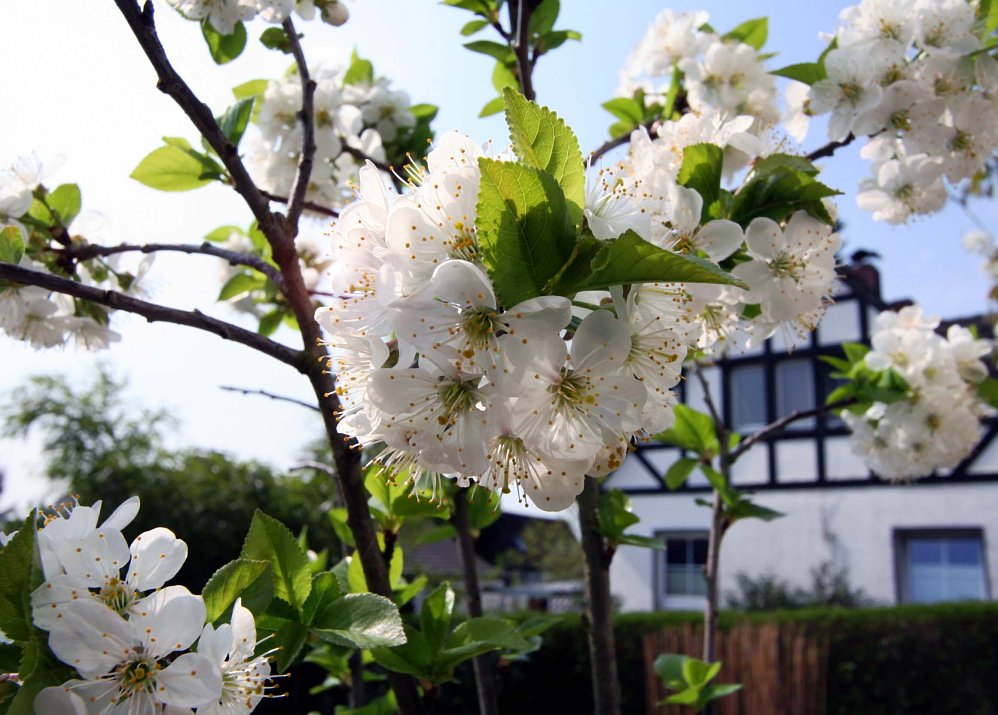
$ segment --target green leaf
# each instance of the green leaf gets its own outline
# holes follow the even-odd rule
[[[304,624],[291,620],[286,620],[276,629],[274,641],[268,641],[268,644],[277,649],[276,664],[277,670],[282,673],[288,670],[296,661],[309,635],[309,630]]]
[[[269,84],[269,80],[261,79],[256,79],[245,82],[233,88],[232,93],[237,100],[252,98],[262,97],[266,90]]]
[[[225,616],[237,598],[242,598],[242,605],[255,614],[262,613],[270,603],[274,593],[273,577],[269,561],[259,560],[236,559],[224,565],[215,572],[204,587],[202,594],[207,611],[206,622],[215,623]]]
[[[537,44],[539,52],[548,52],[559,47],[568,40],[580,41],[582,37],[581,33],[573,30],[559,30],[550,32],[542,36]]]
[[[234,145],[238,145],[246,129],[253,111],[255,98],[251,97],[239,100],[225,111],[218,121],[219,126],[225,136]]]
[[[14,673],[18,672],[19,666],[22,656],[22,648],[12,643],[0,643],[0,674]],[[0,701],[2,701],[2,695],[0,695]]]
[[[396,604],[401,607],[406,604],[425,589],[428,583],[428,577],[421,574],[410,582],[398,589],[395,589],[393,593]]]
[[[461,36],[469,36],[478,32],[490,24],[488,20],[482,19],[472,20],[464,25],[460,31]]]
[[[543,294],[548,281],[557,274],[570,254],[575,234],[561,189],[549,174],[528,166],[483,158],[478,160],[481,172],[476,221],[482,261],[487,269],[501,304],[509,308],[524,300]]]
[[[245,236],[245,231],[240,227],[232,225],[227,225],[215,229],[204,237],[205,241],[216,243],[221,243],[226,241],[231,237],[233,233]]]
[[[489,0],[442,0],[442,4],[467,10],[487,17],[493,9],[493,7]]]
[[[342,706],[336,706],[335,715],[395,715],[399,712],[394,694],[390,689],[387,694],[373,699],[363,706],[355,708],[350,708]]]
[[[254,515],[240,555],[241,559],[270,561],[273,571],[275,596],[288,602],[300,610],[311,590],[311,573],[307,557],[288,528],[275,519],[257,510]]]
[[[455,594],[449,583],[444,582],[428,595],[422,605],[420,613],[420,625],[422,633],[429,647],[435,651],[440,649],[450,629],[451,620],[455,601]]]
[[[410,626],[404,626],[404,632],[406,641],[404,645],[389,649],[383,648],[376,648],[371,650],[371,654],[375,662],[387,669],[396,672],[408,674],[430,681],[434,681],[433,662],[438,652],[428,646],[421,632]]]
[[[998,408],[998,380],[989,376],[977,385],[977,391],[978,397],[988,405],[994,408]]]
[[[282,309],[277,308],[260,317],[258,327],[258,333],[266,337],[273,335],[284,320],[285,314]]]
[[[568,267],[553,286],[549,286],[548,293],[568,296],[584,290],[603,290],[612,286],[646,282],[682,282],[727,284],[745,287],[743,283],[710,262],[688,254],[676,254],[655,246],[630,230],[618,238],[608,241],[599,241],[590,245],[596,249],[595,255],[587,255],[580,250],[578,257],[572,259],[576,265]],[[579,241],[580,249],[586,245]]]
[[[290,39],[283,27],[271,27],[263,31],[259,39],[262,44],[269,49],[277,50],[285,54],[290,54],[292,50]]]
[[[25,642],[30,640],[34,631],[30,605],[30,594],[34,586],[32,582],[32,569],[35,556],[36,515],[33,510],[0,553],[0,630],[11,640],[17,642]]]
[[[328,516],[330,522],[337,537],[343,544],[352,548],[356,547],[352,532],[347,523],[348,514],[346,507],[338,507],[330,510]]]
[[[684,665],[685,661],[690,660],[689,656],[678,654],[662,654],[655,659],[653,666],[656,673],[663,683],[669,687],[675,688],[679,686],[685,685],[684,670]]]
[[[689,458],[680,458],[671,465],[664,475],[664,480],[667,486],[671,490],[675,490],[684,484],[691,473],[699,463],[699,459]]]
[[[418,120],[432,121],[436,116],[439,110],[439,109],[436,105],[428,103],[420,103],[409,106],[409,112]]]
[[[328,604],[315,618],[312,624],[312,631],[324,640],[345,646],[362,648],[391,647],[404,644],[406,639],[398,609],[389,599],[370,593],[351,593]]]
[[[242,272],[234,275],[224,284],[217,299],[218,301],[228,300],[244,293],[264,287],[266,283],[267,279],[259,274],[247,272]]]
[[[507,45],[492,41],[481,40],[464,43],[464,47],[474,52],[490,56],[503,63],[516,63],[516,57],[512,49]]]
[[[503,110],[504,106],[503,97],[498,96],[486,103],[480,111],[478,118],[484,118],[496,114]]]
[[[710,207],[718,198],[720,194],[724,153],[722,148],[712,144],[702,143],[685,147],[683,151],[683,161],[678,174],[677,180],[680,185],[696,190],[701,196],[703,200],[701,222],[707,222]]]
[[[453,658],[460,655],[464,659],[474,656],[466,655],[472,650],[479,650],[477,654],[499,648],[515,651],[530,650],[531,645],[523,636],[512,621],[495,617],[480,617],[468,620],[458,625],[447,639],[446,648],[440,656]]]
[[[17,671],[21,680],[21,685],[6,711],[7,715],[35,715],[34,700],[38,693],[45,688],[60,685],[76,675],[74,671],[53,658],[48,648],[37,635],[33,635],[23,651],[22,659]]]
[[[543,0],[535,8],[530,16],[529,29],[530,33],[536,35],[544,35],[552,31],[560,11],[560,0]]]
[[[709,415],[700,412],[683,404],[677,404],[674,409],[675,421],[671,428],[655,436],[658,441],[668,443],[696,453],[702,459],[711,460],[719,451],[719,445],[716,434],[713,420]]]
[[[618,118],[632,127],[636,126],[642,122],[644,117],[644,107],[632,98],[618,97],[603,103],[601,106]]]
[[[25,252],[21,229],[15,226],[5,226],[0,231],[0,261],[16,265],[19,263]]]
[[[734,520],[750,518],[756,518],[766,521],[771,521],[784,516],[784,513],[759,505],[746,498],[742,498],[731,508],[727,510],[727,515]]]
[[[722,36],[722,39],[728,39],[740,41],[753,47],[754,49],[759,50],[764,46],[768,36],[768,19],[765,17],[752,19],[742,23],[732,30]]]
[[[561,188],[568,206],[570,219],[576,227],[580,226],[585,202],[585,183],[584,166],[578,140],[573,132],[558,115],[548,109],[530,101],[514,90],[508,88],[502,91],[506,112],[506,119],[513,148],[522,163],[550,174]]]
[[[703,694],[705,700],[712,701],[736,692],[742,689],[743,685],[735,683],[736,684],[725,684],[711,685],[704,689]]]
[[[818,168],[805,157],[781,153],[777,153],[758,160],[753,164],[753,171],[757,174],[763,174],[768,173],[779,168],[785,168],[800,172],[812,176],[816,176],[819,172]]]
[[[245,48],[247,40],[247,32],[242,22],[237,22],[232,33],[228,35],[222,35],[206,19],[201,22],[202,32],[212,58],[219,65],[228,63],[238,57]]]
[[[354,48],[351,58],[351,63],[344,77],[343,83],[346,85],[371,84],[374,79],[374,71],[373,64],[368,60],[362,59]]]
[[[201,187],[218,178],[218,174],[207,171],[206,162],[197,156],[196,152],[171,145],[167,145],[156,149],[146,156],[131,173],[130,177],[152,188],[164,191],[185,191]]]
[[[660,538],[644,536],[632,534],[624,534],[617,539],[620,544],[624,544],[643,548],[660,549],[666,549],[666,544]]]
[[[66,228],[78,214],[81,208],[81,192],[78,184],[62,184],[47,194],[46,201],[50,210],[55,213],[58,224]]]
[[[502,516],[500,494],[497,492],[478,488],[469,494],[468,505],[468,513],[469,525],[472,531],[479,531],[496,522]]]
[[[324,571],[315,575],[312,580],[312,588],[302,608],[302,622],[308,625],[313,625],[316,615],[323,612],[328,606],[342,596],[341,589],[336,574],[331,571]]]
[[[618,541],[627,529],[640,521],[639,517],[632,512],[630,499],[625,493],[618,489],[612,489],[600,494],[597,513],[599,530],[602,535],[611,540]]]
[[[810,174],[779,165],[763,170],[754,170],[751,177],[735,196],[730,219],[745,227],[756,217],[766,217],[779,222],[798,210],[804,210],[813,217],[829,225],[834,223],[820,199],[842,193],[819,182]]]
[[[505,88],[518,88],[518,81],[515,75],[510,68],[503,63],[497,61],[493,70],[492,81],[493,87],[501,94]],[[502,106],[506,106],[503,101]],[[501,96],[499,101],[502,102]]]
[[[770,74],[784,77],[798,81],[810,85],[827,78],[827,71],[822,63],[814,62],[806,62],[791,65],[775,70],[771,70]]]

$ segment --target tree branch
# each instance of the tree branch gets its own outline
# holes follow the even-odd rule
[[[257,256],[224,249],[210,242],[199,244],[174,244],[162,243],[140,244],[121,244],[114,246],[102,246],[94,244],[86,244],[82,246],[71,246],[63,252],[78,260],[85,260],[127,252],[139,252],[148,254],[158,252],[179,252],[187,254],[202,254],[224,259],[231,265],[241,265],[253,268],[266,276],[280,286],[283,277],[274,266]]]
[[[198,310],[186,311],[167,307],[134,298],[118,292],[97,288],[53,275],[0,262],[0,278],[21,284],[37,286],[52,291],[145,317],[150,322],[166,322],[195,328],[215,334],[224,339],[243,344],[293,367],[300,372],[308,374],[308,366],[305,353],[288,347],[245,329],[206,315]]]
[[[826,412],[846,407],[857,402],[852,398],[848,398],[808,410],[796,410],[767,425],[741,442],[739,446],[729,454],[732,463],[758,442],[782,430],[794,422],[800,420],[818,416]]]
[[[314,132],[314,96],[316,84],[311,78],[301,45],[293,23],[289,16],[283,21],[282,26],[288,38],[302,84],[302,107],[298,115],[302,123],[303,130],[301,155],[294,182],[294,186],[288,207],[287,221],[297,230],[298,223],[303,207],[310,179],[316,147]]]
[[[361,150],[346,143],[343,143],[341,151],[352,156],[362,163],[370,162],[379,170],[390,175],[394,176],[393,168],[387,164],[371,157]]]
[[[605,142],[599,147],[588,155],[588,162],[593,163],[612,150],[630,142],[632,131],[614,139],[609,140]],[[655,126],[658,120],[654,120],[639,125],[645,128],[653,139],[656,135]]]
[[[304,201],[302,205],[306,209],[315,213],[333,218],[339,218],[339,212],[335,210],[315,203],[310,201]],[[268,191],[260,190],[260,194],[270,201],[288,204],[291,199]]]
[[[833,155],[837,149],[844,147],[852,143],[857,137],[851,133],[844,140],[838,141],[833,141],[806,155],[806,159],[811,162],[821,158],[829,157]]]
[[[534,100],[536,96],[532,83],[532,77],[533,65],[530,60],[530,38],[529,23],[533,8],[532,0],[511,0],[507,3],[511,29],[510,35],[513,40],[511,47],[514,51],[517,61],[517,73],[523,95],[529,100]]]
[[[310,460],[306,460],[297,463],[289,468],[289,471],[301,471],[306,469],[310,469],[321,472],[335,478],[337,477],[337,473],[334,467],[321,462]]]
[[[704,395],[705,402],[708,409],[715,424],[715,428],[720,430],[722,429],[726,431],[726,427],[724,427],[720,413],[715,403],[708,383],[702,371],[704,367],[698,362],[694,362],[694,372],[700,382]]]
[[[241,388],[236,386],[231,386],[223,385],[219,388],[225,391],[236,392],[245,395],[257,395],[266,397],[276,401],[281,401],[286,402],[300,406],[316,412],[320,411],[319,407],[314,404],[294,398],[273,393],[260,389]]]

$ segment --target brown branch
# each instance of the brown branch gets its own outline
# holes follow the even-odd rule
[[[808,410],[795,410],[767,425],[755,433],[746,438],[729,456],[732,463],[758,442],[782,430],[794,422],[800,420],[818,416],[826,412],[846,407],[857,402],[852,398],[848,398]]]
[[[703,374],[703,365],[698,362],[694,362],[694,372],[700,382],[704,395],[704,399],[715,425],[715,429],[719,431],[727,432],[726,428],[723,424],[720,412],[717,408],[705,376]]]
[[[225,260],[231,265],[243,265],[254,269],[265,275],[280,286],[283,277],[274,266],[257,256],[224,249],[208,241],[201,244],[177,244],[161,243],[139,244],[121,244],[114,246],[102,246],[94,244],[87,244],[80,246],[71,246],[62,252],[78,260],[84,260],[127,252],[139,252],[148,254],[159,252],[179,252],[187,254],[199,254],[212,256]]]
[[[533,0],[510,0],[507,3],[511,29],[510,35],[515,40],[509,44],[515,54],[517,62],[517,74],[522,94],[529,100],[534,100],[536,96],[532,82],[533,65],[530,58],[530,38],[529,23],[533,8]]]
[[[257,395],[269,398],[273,400],[286,402],[300,406],[316,412],[320,411],[320,408],[314,404],[295,398],[269,392],[265,390],[259,389],[242,388],[235,386],[221,385],[220,389],[245,395]]]
[[[37,286],[52,291],[145,317],[150,322],[166,322],[191,327],[217,335],[221,338],[245,345],[293,367],[300,372],[307,373],[308,369],[305,353],[288,347],[264,337],[256,333],[206,315],[200,311],[183,311],[134,298],[118,292],[98,288],[53,275],[0,262],[0,278],[21,284]]]
[[[821,158],[829,157],[833,155],[837,149],[844,147],[852,143],[857,137],[851,133],[844,140],[838,141],[832,141],[825,145],[806,155],[806,159],[811,162]]]
[[[360,149],[343,142],[341,151],[352,156],[359,161],[363,163],[369,162],[374,165],[377,169],[383,172],[394,176],[393,167],[385,163],[372,158]]]
[[[302,205],[306,209],[315,213],[333,218],[339,218],[339,212],[335,210],[315,203],[310,201],[304,201]],[[268,191],[260,190],[260,194],[270,201],[288,204],[290,200],[288,197],[282,196]]]
[[[605,142],[595,150],[588,155],[588,162],[593,163],[612,150],[630,142],[632,131],[621,136]],[[656,137],[655,126],[658,120],[653,120],[639,125],[646,129],[652,138]]]
[[[333,477],[337,477],[337,472],[333,466],[320,462],[309,460],[304,460],[290,467],[288,471],[300,471],[306,469],[312,469],[323,473]]]
[[[314,95],[317,83],[311,79],[301,45],[293,23],[289,16],[283,21],[282,26],[289,40],[291,51],[296,63],[302,86],[302,108],[298,115],[302,123],[303,131],[301,156],[297,169],[287,215],[288,222],[297,230],[298,223],[303,207],[311,175],[316,147],[314,132]]]

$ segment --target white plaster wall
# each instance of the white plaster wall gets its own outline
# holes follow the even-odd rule
[[[741,570],[755,576],[770,572],[803,588],[811,584],[809,570],[829,558],[847,569],[852,588],[862,588],[869,597],[891,605],[896,602],[893,532],[894,528],[975,527],[982,528],[992,599],[998,586],[998,484],[920,486],[916,484],[849,488],[768,491],[757,494],[757,502],[787,514],[772,522],[749,520],[735,524],[724,539],[721,555],[721,594],[735,589],[735,574]],[[632,530],[647,535],[664,530],[707,530],[710,510],[693,504],[694,495],[632,496],[633,509],[642,521]],[[653,561],[655,554],[650,550],[624,546],[615,556],[612,567],[611,588],[625,611],[654,609]],[[697,599],[685,599],[665,607],[699,608]]]

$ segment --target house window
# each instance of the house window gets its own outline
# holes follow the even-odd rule
[[[983,536],[980,529],[899,531],[896,536],[896,557],[898,561],[899,596],[902,603],[928,603],[946,601],[987,599],[989,591],[985,568]]]
[[[742,432],[753,431],[767,425],[765,374],[763,364],[738,366],[730,371],[730,401],[732,429]]]
[[[815,408],[815,388],[813,371],[811,361],[807,359],[794,359],[777,362],[775,370],[777,419],[796,411],[807,411]],[[814,429],[815,417],[798,420],[789,425],[788,429]]]
[[[662,535],[666,545],[664,552],[664,567],[662,571],[662,593],[666,596],[706,596],[706,582],[703,571],[707,558],[707,534],[698,532],[681,534],[669,533]]]

